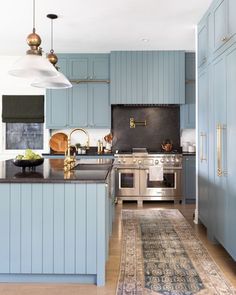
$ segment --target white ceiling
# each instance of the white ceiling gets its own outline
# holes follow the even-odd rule
[[[54,48],[56,53],[63,52],[108,52],[115,50],[194,50],[195,43],[194,28],[213,0],[117,0],[36,0],[36,28],[43,41],[42,46],[45,51],[50,50],[50,21],[45,17],[49,13],[54,13],[59,15],[59,19],[55,20],[54,25]],[[25,41],[26,37],[32,30],[32,0],[6,0],[1,4],[0,15],[0,38],[1,42],[0,47],[0,55],[20,55],[28,49],[28,47]],[[144,38],[149,40],[149,42],[140,41]]]

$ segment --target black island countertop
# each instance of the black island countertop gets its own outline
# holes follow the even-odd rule
[[[75,168],[70,171],[65,173],[63,167],[64,159],[44,159],[44,163],[41,165],[36,167],[34,171],[26,169],[24,172],[20,167],[16,167],[11,160],[4,161],[0,161],[0,183],[72,183],[76,182],[91,183],[102,183],[106,182],[107,177],[112,166],[113,160],[111,159],[82,159],[76,161],[76,165],[83,164],[85,169]]]

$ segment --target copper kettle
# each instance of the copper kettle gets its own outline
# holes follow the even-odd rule
[[[169,140],[167,140],[163,142],[162,145],[162,149],[166,152],[171,152],[173,147],[173,145],[171,141]]]

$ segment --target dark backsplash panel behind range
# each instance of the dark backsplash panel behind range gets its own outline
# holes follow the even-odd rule
[[[118,149],[124,151],[132,149],[134,147],[145,147],[151,150],[161,150],[161,143],[167,139],[170,139],[173,143],[175,149],[179,149],[180,145],[180,110],[179,106],[153,106],[149,107],[141,106],[112,106],[112,130],[114,138],[113,143],[113,149],[114,151]],[[136,126],[136,128],[130,128],[130,118],[134,118],[137,121],[147,121],[147,126]]]

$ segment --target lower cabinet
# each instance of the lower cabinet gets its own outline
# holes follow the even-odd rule
[[[196,156],[194,155],[184,155],[183,158],[183,183],[182,181],[183,187],[183,198],[184,202],[189,203],[195,203],[196,199]]]
[[[76,127],[99,128],[110,128],[111,116],[111,108],[109,98],[109,85],[106,83],[93,82],[95,83],[82,83],[75,85],[70,89],[64,90],[53,90],[47,91],[46,106],[46,127],[50,129],[72,128]]]

